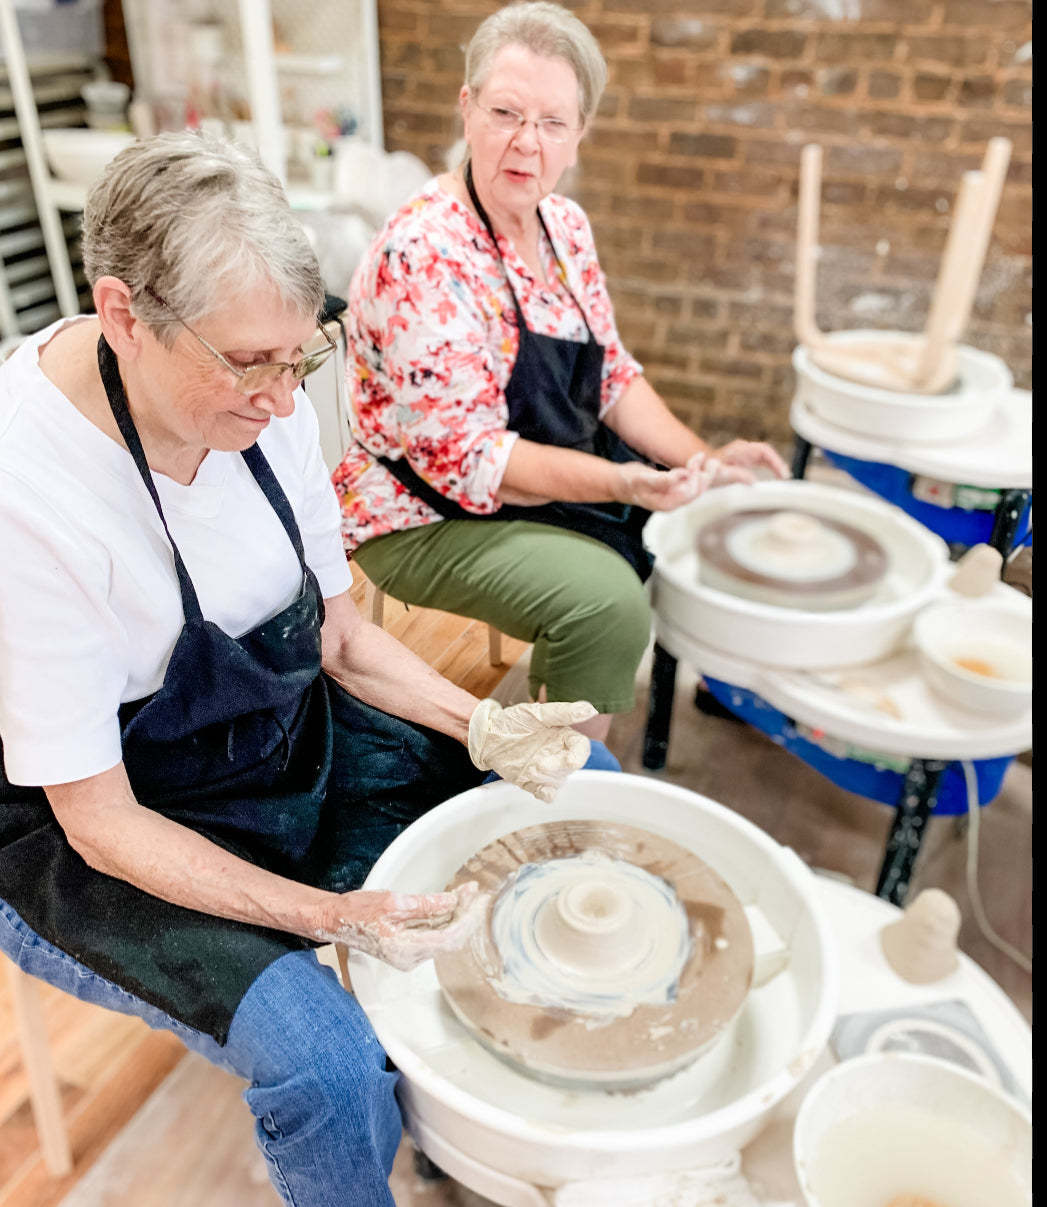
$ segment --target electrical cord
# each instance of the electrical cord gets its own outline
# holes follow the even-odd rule
[[[968,893],[975,919],[984,937],[1025,971],[1031,974],[1032,962],[1029,957],[998,935],[990,925],[982,903],[978,887],[977,868],[980,832],[980,803],[975,769],[970,761],[961,761],[965,779],[969,822],[966,868],[966,880]]]

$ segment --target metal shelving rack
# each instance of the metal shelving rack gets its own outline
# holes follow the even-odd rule
[[[42,216],[34,194],[28,157],[16,108],[7,60],[0,62],[0,335],[6,339],[37,330],[70,309],[58,300],[62,289],[51,270]],[[85,107],[80,96],[80,86],[97,75],[99,59],[85,53],[27,55],[26,63],[32,95],[41,128],[84,126]],[[77,296],[86,287],[80,267],[78,214],[71,210],[55,216],[53,230],[56,252],[59,243],[65,246]]]

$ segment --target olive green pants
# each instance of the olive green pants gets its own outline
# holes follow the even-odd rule
[[[626,560],[599,541],[553,526],[525,521],[442,520],[422,527],[376,537],[362,544],[352,555],[374,585],[403,603],[447,611],[489,623],[505,634],[533,643],[529,683],[532,699],[544,685],[547,700],[588,700],[602,713],[627,712],[635,705],[634,678],[651,633],[648,592]]]

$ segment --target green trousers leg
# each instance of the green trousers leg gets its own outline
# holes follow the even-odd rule
[[[601,542],[549,525],[519,521],[478,521],[444,520],[423,527],[376,537],[360,546],[353,556],[373,584],[403,603],[447,611],[488,623],[506,634],[533,644],[529,686],[533,698],[544,685],[547,700],[588,700],[602,713],[624,712],[635,706],[634,678],[651,633],[648,592],[628,563]]]

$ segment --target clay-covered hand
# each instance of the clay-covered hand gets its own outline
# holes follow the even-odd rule
[[[705,470],[705,454],[698,453],[684,466],[666,470],[657,469],[642,462],[626,462],[618,467],[620,484],[617,493],[617,500],[653,512],[674,510],[698,497],[711,482]]]
[[[339,943],[377,958],[401,971],[407,971],[440,954],[461,949],[480,925],[485,915],[489,897],[479,892],[476,881],[470,881],[453,891],[418,895],[384,891],[356,891],[338,895],[327,908],[313,936],[321,942]]]
[[[710,454],[719,467],[713,485],[720,486],[738,482],[750,484],[756,481],[755,469],[769,469],[776,477],[784,479],[790,476],[789,468],[779,454],[767,443],[737,439]]]
[[[519,704],[504,708],[491,698],[479,703],[471,716],[468,737],[468,750],[474,765],[483,770],[490,770],[547,803],[551,802],[568,775],[586,762],[590,749],[589,739],[571,727],[597,715],[597,710],[586,701]]]

